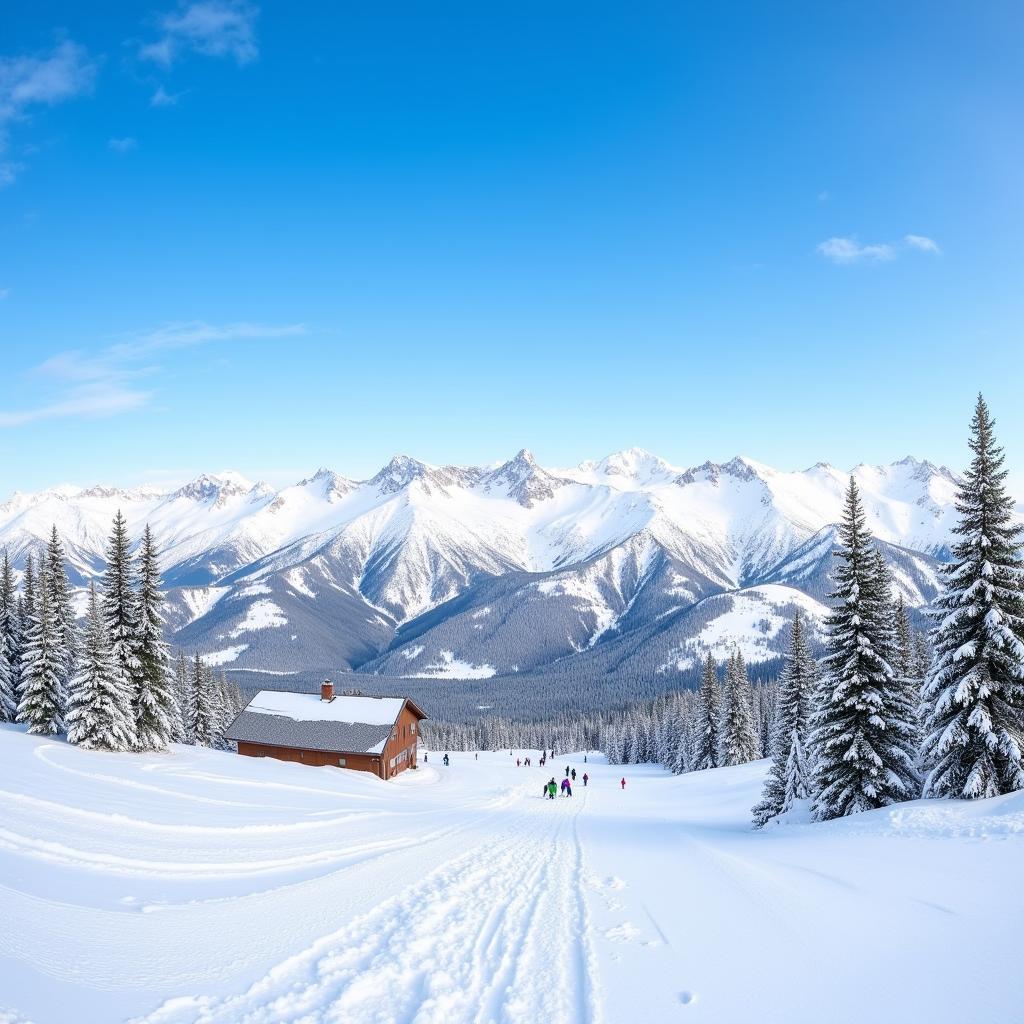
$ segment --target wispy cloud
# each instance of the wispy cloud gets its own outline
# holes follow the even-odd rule
[[[938,244],[932,239],[926,236],[911,234],[904,235],[904,243],[908,246],[922,251],[936,254],[940,254],[941,250]]]
[[[108,141],[108,147],[113,151],[119,154],[125,154],[134,150],[137,148],[137,140],[133,137],[123,137],[121,138],[110,138]]]
[[[0,153],[7,149],[11,124],[28,120],[34,107],[54,105],[93,91],[98,65],[84,47],[66,39],[49,51],[0,58]],[[0,187],[12,184],[25,165],[15,160],[0,160]]]
[[[833,263],[839,265],[849,265],[862,262],[889,262],[894,260],[903,252],[909,249],[937,254],[942,251],[936,242],[926,236],[907,234],[899,242],[889,243],[862,244],[854,236],[832,237],[818,244],[817,252]]]
[[[895,258],[896,253],[892,245],[886,244],[876,244],[864,245],[857,242],[853,237],[832,237],[821,243],[817,247],[818,252],[834,263],[842,265],[865,261],[873,261],[880,262],[889,261]]]
[[[241,0],[201,0],[193,3],[182,2],[176,11],[165,14],[157,20],[161,35],[157,40],[143,45],[139,51],[139,57],[169,68],[184,53],[192,52],[215,57],[233,57],[240,66],[249,63],[259,57],[254,25],[259,9]]]
[[[174,106],[185,92],[174,93],[170,93],[165,90],[163,86],[158,86],[150,99],[150,106],[157,107],[161,107]]]
[[[47,400],[27,408],[0,411],[0,428],[15,427],[46,420],[77,418],[103,418],[141,409],[151,404],[156,393],[154,387],[145,385],[159,376],[162,368],[149,359],[161,352],[218,342],[276,339],[301,335],[307,330],[302,324],[279,325],[239,322],[214,326],[203,321],[171,323],[137,335],[94,353],[71,351],[56,354],[34,368],[31,373],[49,392]]]

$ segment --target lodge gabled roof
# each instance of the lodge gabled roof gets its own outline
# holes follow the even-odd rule
[[[413,701],[400,697],[374,697],[342,695],[323,702],[318,694],[263,690],[256,694],[225,731],[225,738],[238,742],[248,742],[324,752],[381,754],[401,711],[407,704],[420,719],[427,717]]]

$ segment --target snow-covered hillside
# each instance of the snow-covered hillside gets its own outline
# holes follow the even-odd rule
[[[776,630],[748,624],[772,620],[779,606],[824,598],[835,523],[849,474],[822,463],[802,472],[780,472],[745,458],[683,470],[635,448],[569,469],[543,469],[526,450],[498,467],[435,467],[400,455],[368,480],[355,481],[327,470],[277,491],[233,473],[202,476],[177,490],[62,487],[13,497],[0,506],[0,538],[19,567],[55,524],[63,537],[79,584],[101,570],[111,518],[120,508],[136,536],[148,521],[162,550],[175,642],[232,669],[298,673],[353,668],[394,675],[482,678],[490,674],[544,671],[569,659],[595,667],[594,653],[645,630],[667,649],[656,670],[672,676],[690,661],[678,651],[716,648],[734,638],[756,660],[777,656]],[[874,533],[882,541],[909,606],[921,606],[935,593],[935,561],[945,556],[954,518],[955,477],[940,466],[909,458],[885,467],[855,467]],[[742,595],[730,603],[712,600],[725,592]],[[629,671],[630,662],[617,659],[617,672]]]
[[[1018,1020],[1024,1000],[1017,934],[1024,907],[1024,793],[969,803],[918,801],[823,824],[789,823],[753,833],[748,814],[759,793],[765,762],[672,777],[653,767],[609,768],[599,755],[557,757],[555,775],[568,763],[591,774],[590,785],[552,803],[539,795],[553,768],[517,768],[509,754],[455,754],[448,770],[434,754],[428,765],[386,784],[368,775],[176,746],[163,755],[95,754],[0,725],[0,1020],[90,1024],[220,1024],[337,1021],[349,1024],[454,1024],[495,1020],[508,1024],[628,1024],[640,1020],[699,1020],[798,1024],[929,1021],[935,1024]]]

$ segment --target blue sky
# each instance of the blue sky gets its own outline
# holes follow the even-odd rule
[[[323,466],[367,476],[397,450],[434,462],[493,462],[527,446],[555,466],[640,444],[681,465],[743,453],[780,467],[889,461],[910,452],[960,467],[974,393],[986,392],[1014,467],[1024,459],[1024,415],[1020,395],[1024,315],[1024,10],[1019,3],[559,4],[249,4],[228,1],[85,5],[42,1],[5,10],[0,47],[0,492],[71,482],[177,479],[229,467],[282,482]]]

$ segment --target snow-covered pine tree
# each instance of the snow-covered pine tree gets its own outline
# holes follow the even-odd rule
[[[786,766],[782,807],[784,812],[790,810],[797,801],[808,800],[813,796],[813,769],[808,760],[803,742],[795,729],[789,744],[789,754]]]
[[[772,818],[790,809],[791,801],[787,803],[787,793],[798,791],[806,796],[811,790],[811,777],[798,773],[808,771],[804,753],[810,720],[813,697],[817,689],[817,670],[805,632],[804,620],[798,607],[793,620],[789,647],[780,677],[771,745],[772,762],[765,784],[761,801],[753,810],[754,827],[761,827]]]
[[[51,613],[54,619],[56,637],[62,660],[61,679],[62,690],[67,693],[76,670],[78,647],[78,629],[72,599],[72,590],[67,570],[64,548],[55,525],[52,528],[45,561],[44,584],[49,592]]]
[[[35,563],[31,552],[27,552],[22,584],[22,592],[24,608],[23,631],[26,636],[32,619],[35,615],[36,607],[36,580]]]
[[[727,667],[722,703],[718,763],[724,766],[738,765],[757,759],[759,755],[757,737],[755,733],[751,705],[751,689],[744,659],[737,648],[730,658]]]
[[[698,691],[697,720],[694,735],[694,747],[691,759],[693,770],[702,770],[715,767],[719,764],[719,730],[721,714],[721,696],[715,661],[709,651],[705,661],[701,683]]]
[[[902,594],[896,599],[895,612],[896,646],[897,654],[894,666],[899,676],[909,679],[913,673],[913,635]]]
[[[911,678],[910,671],[912,666],[910,628],[902,598],[894,599],[892,573],[878,548],[874,546],[875,568],[875,584],[878,589],[880,620],[878,647],[894,672],[894,685],[887,696],[890,739],[904,749],[913,767],[906,775],[907,793],[902,799],[916,798],[920,793],[921,783],[919,764],[921,740],[918,712],[920,685]],[[901,620],[905,622],[906,636],[904,640]]]
[[[194,745],[212,746],[216,738],[216,728],[217,702],[212,687],[212,675],[198,653],[194,657],[191,676],[192,702],[190,709],[189,728]]]
[[[130,692],[125,688],[122,675],[116,670],[111,657],[109,639],[94,585],[91,583],[87,620],[79,650],[78,667],[71,686],[67,719],[68,742],[90,749],[124,751],[132,748],[135,734]]]
[[[145,750],[163,750],[180,730],[181,713],[175,698],[174,683],[170,668],[169,646],[164,640],[161,608],[163,597],[156,549],[149,524],[144,529],[139,555],[135,637],[135,653],[140,665],[134,708],[137,746]]]
[[[958,522],[952,562],[943,569],[943,591],[935,602],[934,661],[922,690],[921,710],[924,723],[923,758],[926,796],[969,799],[995,796],[1024,788],[1024,568],[1022,564],[1021,527],[1013,522],[1014,505],[1005,488],[1004,454],[994,436],[994,423],[982,395],[978,395],[969,442],[973,456],[957,495]]]
[[[17,711],[17,721],[28,725],[29,733],[47,735],[58,734],[64,730],[64,717],[66,705],[66,694],[62,688],[63,654],[59,645],[56,620],[52,612],[48,589],[43,582],[38,588],[34,601],[36,612],[31,619],[23,656],[22,671],[22,690]]]
[[[133,588],[130,547],[126,524],[119,510],[115,516],[107,549],[107,565],[104,575],[104,589],[101,608],[110,643],[111,660],[118,677],[118,686],[130,695],[131,708],[137,708],[141,676],[141,666],[137,651],[138,622],[137,601]],[[133,743],[138,743],[138,736],[133,736]],[[136,713],[133,709],[133,730]]]
[[[815,820],[827,820],[916,796],[917,778],[911,732],[907,735],[901,691],[889,662],[893,649],[892,609],[887,575],[879,572],[879,560],[869,532],[856,481],[851,478],[838,531],[838,563],[833,572],[833,610],[826,621],[828,639],[823,668],[825,673],[812,722],[811,742],[816,774]]]
[[[175,699],[180,712],[177,723],[178,729],[173,741],[186,744],[192,743],[191,722],[193,702],[190,667],[183,651],[179,650],[175,663],[174,675]]]
[[[14,710],[11,717],[4,719],[0,709],[0,721],[13,721],[16,714],[16,709],[20,687],[20,662],[22,650],[20,622],[14,575],[6,547],[0,565],[0,674],[2,674],[2,664],[6,664],[8,671],[7,691],[14,703]],[[0,689],[4,689],[4,684],[0,682]]]

